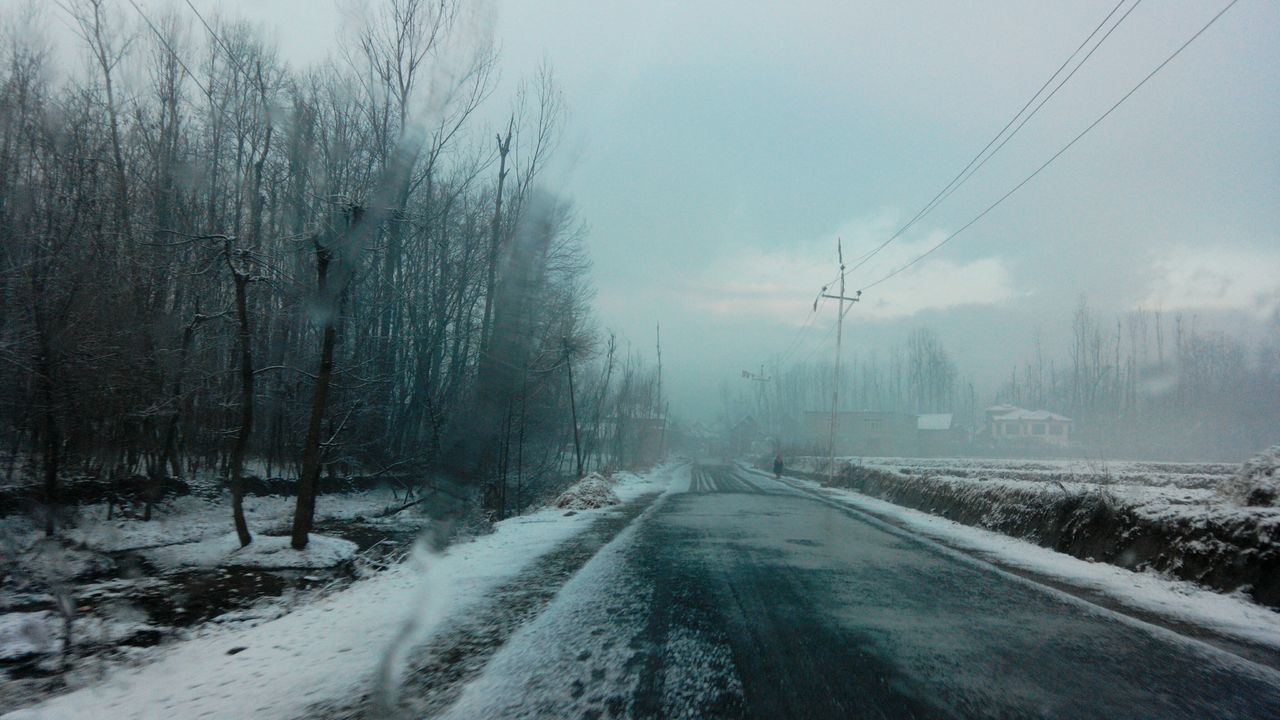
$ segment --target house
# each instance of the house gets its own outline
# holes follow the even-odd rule
[[[739,455],[752,452],[756,443],[761,439],[761,430],[759,424],[752,415],[747,414],[731,425],[729,432],[729,449],[732,454]]]
[[[988,425],[991,440],[995,443],[1009,445],[1038,446],[1045,445],[1065,448],[1069,445],[1073,422],[1070,418],[1045,410],[1028,410],[1007,405],[999,405],[987,409]]]
[[[925,457],[939,457],[957,455],[962,448],[965,440],[959,427],[954,423],[953,414],[949,413],[920,414],[916,418],[917,441],[919,454]]]
[[[912,457],[918,453],[917,424],[915,416],[903,413],[880,411],[842,411],[837,413],[834,443],[835,455]],[[831,435],[831,413],[827,411],[805,412],[804,425],[805,437],[810,446],[824,450],[829,447]]]
[[[994,420],[994,418],[1021,409],[1015,405],[1007,404],[999,404],[986,408],[985,412],[986,426],[990,428]]]

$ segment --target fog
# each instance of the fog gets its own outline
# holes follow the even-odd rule
[[[1119,6],[1109,0],[1030,6],[1024,3],[874,5],[808,1],[781,8],[731,2],[554,2],[473,4],[469,32],[493,39],[493,80],[462,133],[476,149],[506,126],[517,90],[541,69],[552,73],[566,112],[538,178],[539,186],[572,204],[591,266],[593,329],[616,334],[619,356],[655,363],[655,328],[661,324],[665,395],[676,418],[717,427],[746,411],[758,391],[743,370],[777,378],[834,362],[834,303],[814,307],[814,297],[837,274],[837,239],[847,258],[860,258],[889,238],[894,242],[846,276],[851,294],[904,266],[959,229],[964,232],[906,270],[867,290],[845,318],[846,367],[890,357],[921,329],[937,338],[975,408],[1010,399],[1030,364],[1056,357],[1059,371],[1073,354],[1073,324],[1083,303],[1108,339],[1110,358],[1133,352],[1132,377],[1148,372],[1125,328],[1116,354],[1116,324],[1159,314],[1169,326],[1170,365],[1177,364],[1173,324],[1236,349],[1250,377],[1271,378],[1280,328],[1280,202],[1280,24],[1274,4],[1240,2],[1015,195],[968,224],[1102,115],[1207,23],[1220,7],[1189,3]],[[350,62],[343,48],[372,6],[359,2],[193,2],[220,23],[244,19],[277,48],[279,60],[297,73]],[[918,222],[896,236],[1069,58],[1083,64],[1000,151]],[[52,6],[38,24],[62,73],[91,67],[70,23]],[[142,14],[184,17],[185,3],[142,0],[110,7],[124,33],[149,42]],[[123,65],[123,83],[142,88],[147,77],[140,63]],[[442,109],[422,100],[419,121],[430,127]],[[793,402],[797,412],[831,409],[816,397]],[[23,2],[2,0],[0,10],[14,23]],[[1087,37],[1104,39],[1094,52],[1072,54]],[[1111,382],[1122,385],[1124,367],[1106,367]],[[844,410],[876,410],[846,399]]]
[[[1266,0],[893,2],[685,0],[0,0],[0,717],[750,717],[1038,715],[1280,717],[1280,264],[1280,4]]]

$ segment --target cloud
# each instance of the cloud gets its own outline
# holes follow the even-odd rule
[[[1210,309],[1240,311],[1264,319],[1280,312],[1280,250],[1224,246],[1200,246],[1181,245],[1163,251],[1150,267],[1151,288],[1139,305],[1174,310]]]
[[[893,233],[899,221],[886,213],[879,218],[847,224],[828,236],[779,248],[744,248],[677,290],[687,307],[720,317],[766,318],[785,325],[799,325],[806,322],[819,288],[830,283],[828,294],[837,293],[836,237],[841,238],[848,269]],[[940,253],[926,259],[863,296],[858,312],[862,319],[887,320],[905,318],[927,310],[940,310],[966,305],[998,305],[1015,297],[1011,275],[1004,260],[998,256],[956,261]],[[945,235],[940,231],[913,238],[901,237],[847,277],[848,294],[898,268],[936,244]]]

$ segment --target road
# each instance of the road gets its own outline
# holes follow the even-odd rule
[[[516,633],[447,713],[451,717],[666,717],[863,718],[957,717],[1166,718],[1280,717],[1280,674],[1216,648],[1122,616],[1006,573],[779,481],[729,466],[700,465],[690,469],[689,490],[663,497],[575,575],[546,610]]]

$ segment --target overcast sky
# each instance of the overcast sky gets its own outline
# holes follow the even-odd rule
[[[564,88],[571,116],[548,186],[573,200],[589,225],[601,321],[651,358],[655,323],[662,323],[664,358],[674,405],[695,416],[714,413],[720,385],[788,350],[787,360],[830,358],[832,306],[809,316],[814,295],[835,273],[835,238],[843,238],[846,257],[857,257],[892,234],[977,153],[1116,4],[1116,0],[949,2],[749,2],[544,0],[498,2],[496,36],[503,49],[503,84],[485,113],[505,117],[514,81],[548,59]],[[1186,310],[1235,333],[1280,333],[1280,8],[1273,0],[1243,0],[1089,135],[1005,203],[920,264],[869,291],[848,317],[845,340],[855,349],[886,348],[922,324],[937,330],[965,373],[990,386],[1027,355],[1037,326],[1049,341],[1064,334],[1079,296],[1107,313],[1142,307]],[[1222,8],[1226,1],[1148,0],[1140,4],[1080,71],[998,155],[943,205],[850,278],[850,292],[870,283],[968,222],[1086,127]],[[323,60],[338,33],[342,15],[326,0],[193,0],[201,9],[243,14],[276,29],[283,54],[298,66]]]

